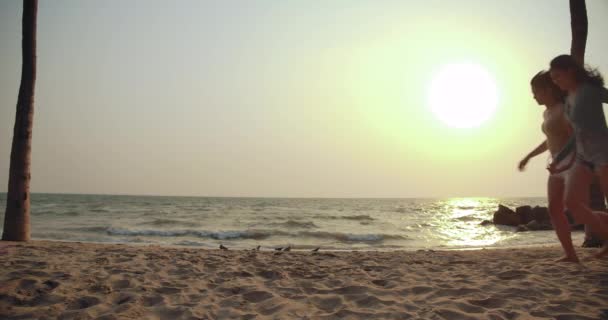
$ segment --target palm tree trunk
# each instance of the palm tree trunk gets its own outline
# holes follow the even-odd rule
[[[584,59],[588,30],[588,21],[585,0],[569,0],[571,23],[571,31],[572,35],[571,48],[571,55],[580,65],[584,65]]]
[[[36,33],[38,0],[23,0],[22,32],[22,71],[16,111],[16,115],[11,152],[8,190],[3,234],[2,239],[12,241],[26,241],[30,239],[30,184],[31,146],[34,106],[34,97],[36,73]]]

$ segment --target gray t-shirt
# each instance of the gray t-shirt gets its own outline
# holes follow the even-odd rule
[[[594,165],[608,165],[608,129],[605,118],[602,103],[608,103],[608,90],[605,88],[586,83],[578,88],[575,94],[568,96],[565,103],[566,113],[573,127],[576,140],[576,145],[578,158]]]
[[[602,103],[608,103],[608,89],[590,84],[584,83],[577,89],[576,93],[567,97],[565,106],[568,117],[573,126],[576,131],[580,130],[584,132],[595,133],[601,133],[608,132],[606,121],[604,114]]]

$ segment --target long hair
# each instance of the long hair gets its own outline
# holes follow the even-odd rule
[[[579,65],[572,56],[568,55],[561,55],[554,58],[550,63],[551,69],[566,70],[571,69],[575,71],[575,77],[578,82],[587,82],[594,85],[599,86],[604,86],[604,80],[602,76],[597,69],[583,66]]]
[[[555,98],[559,101],[564,102],[567,93],[557,86],[552,80],[548,71],[542,70],[535,75],[531,80],[530,83],[533,88],[542,89],[549,89],[554,98]]]

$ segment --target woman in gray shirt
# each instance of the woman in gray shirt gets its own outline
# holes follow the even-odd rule
[[[594,212],[587,206],[589,187],[595,174],[599,176],[601,186],[604,194],[608,194],[608,128],[604,114],[602,103],[608,103],[608,91],[604,86],[603,77],[595,70],[589,70],[580,65],[569,55],[560,55],[552,60],[550,64],[550,74],[555,84],[568,93],[565,104],[565,112],[573,128],[576,148],[576,161],[566,182],[565,199],[565,204],[577,221],[592,226],[594,232],[605,241],[603,248],[594,256],[601,257],[608,254],[608,214],[598,211]]]

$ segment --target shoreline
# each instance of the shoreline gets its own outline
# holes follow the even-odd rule
[[[0,314],[3,318],[154,319],[360,319],[374,318],[391,319],[528,319],[532,318],[597,319],[608,315],[608,259],[586,261],[595,250],[576,248],[583,264],[558,263],[552,262],[561,256],[561,248],[557,245],[514,249],[506,248],[479,250],[357,251],[285,252],[164,247],[156,245],[102,244],[49,241],[14,242],[0,241],[0,248]]]
[[[406,248],[401,247],[393,249],[383,248],[382,247],[366,249],[359,248],[345,249],[330,247],[326,249],[322,246],[310,245],[292,245],[291,252],[309,252],[316,247],[320,247],[320,250],[324,252],[405,252],[432,251],[466,251],[489,250],[512,249],[520,249],[559,246],[557,239],[549,243],[542,243],[524,244],[508,246],[495,246],[491,245],[485,246],[473,246],[469,247],[457,246],[416,247]],[[150,247],[194,249],[199,250],[218,250],[219,242],[213,246],[205,246],[170,244],[158,243],[136,242],[125,242],[70,240],[38,238],[30,240],[30,242],[44,243],[49,242],[89,244],[104,245],[122,245],[138,247]],[[575,248],[580,246],[579,241],[585,239],[580,237],[584,235],[584,231],[578,230],[572,230],[572,238]],[[275,252],[275,246],[262,246],[259,251],[271,252]],[[230,247],[229,249],[233,251],[250,251],[255,248]],[[0,240],[0,248],[2,243],[19,243],[8,241]],[[230,245],[229,241],[223,242],[226,246]],[[555,232],[552,230],[545,230],[548,232]],[[526,231],[529,232],[540,232],[538,231]]]

